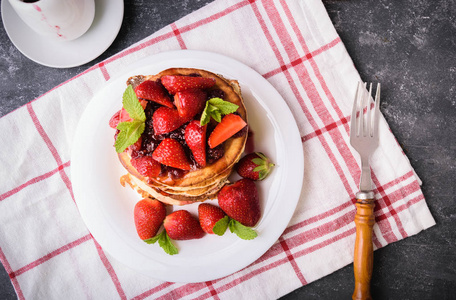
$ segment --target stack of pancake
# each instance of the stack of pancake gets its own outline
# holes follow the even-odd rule
[[[128,151],[118,154],[119,160],[129,173],[121,177],[121,185],[127,183],[143,197],[154,198],[169,205],[183,205],[214,198],[220,189],[226,184],[235,164],[240,158],[244,150],[247,138],[247,133],[240,136],[234,136],[230,138],[223,143],[224,153],[222,157],[212,163],[208,163],[204,168],[195,168],[178,178],[172,178],[172,176],[144,177],[131,165],[131,157]],[[157,80],[166,75],[184,75],[208,77],[214,78],[216,82],[215,86],[210,89],[221,89],[224,93],[224,100],[235,104],[239,106],[237,112],[247,123],[247,116],[239,84],[236,80],[228,80],[219,75],[204,70],[187,68],[172,68],[161,72],[156,75],[142,75],[134,76],[128,79],[127,84],[133,85],[133,88],[145,80]]]

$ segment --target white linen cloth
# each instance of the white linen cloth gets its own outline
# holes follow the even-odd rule
[[[216,0],[80,74],[0,119],[0,140],[4,141],[0,147],[0,258],[10,277],[19,299],[209,299],[275,299],[322,277],[352,262],[355,232],[354,216],[355,212],[354,198],[358,188],[360,171],[358,154],[349,146],[349,120],[357,82],[360,78],[341,40],[337,34],[320,0]],[[280,93],[293,113],[301,133],[305,164],[305,173],[301,197],[293,218],[281,237],[261,258],[245,269],[222,279],[194,284],[164,282],[150,278],[130,269],[110,257],[96,242],[84,224],[76,206],[70,177],[72,140],[81,115],[94,94],[105,86],[109,79],[119,77],[126,68],[145,57],[164,51],[178,49],[206,50],[229,56],[249,66],[265,77]],[[417,233],[435,224],[420,188],[420,182],[383,118],[381,144],[371,160],[376,199],[374,235],[374,247],[379,248]]]

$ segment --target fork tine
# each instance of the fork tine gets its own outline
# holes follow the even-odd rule
[[[359,100],[361,91],[361,82],[358,82],[357,88],[355,96],[355,100],[353,104],[352,112],[351,117],[350,135],[353,136],[358,136],[359,132],[358,131],[359,126],[357,126],[357,115]]]
[[[367,132],[365,136],[372,136],[373,132],[373,127],[371,121],[371,116],[373,112],[371,110],[371,106],[372,88],[372,83],[370,83],[369,88],[369,95],[366,97],[365,101],[367,102],[366,105],[366,115],[367,113],[366,130]]]
[[[366,105],[366,99],[368,99],[367,95],[366,97],[367,89],[366,91],[367,83],[364,83],[362,90],[360,102],[359,113],[359,132],[358,130],[359,135],[364,136],[366,136],[364,122],[364,108]]]
[[[377,85],[375,99],[374,120],[373,118],[373,133],[374,135],[378,135],[378,129],[380,110],[379,111],[380,105],[380,94],[381,86],[379,82]]]

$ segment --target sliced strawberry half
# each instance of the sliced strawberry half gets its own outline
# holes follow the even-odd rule
[[[199,121],[193,119],[186,127],[184,137],[185,135],[185,140],[193,155],[197,163],[202,167],[206,167],[206,133],[207,125],[201,126]]]
[[[174,97],[174,103],[178,111],[180,117],[184,119],[186,122],[190,120],[197,114],[204,110],[207,97],[207,93],[200,89],[188,89],[181,91],[177,92]]]
[[[177,92],[189,89],[205,89],[214,86],[216,82],[214,78],[201,77],[178,75],[166,75],[161,78],[161,82],[170,94],[176,94]]]
[[[139,156],[139,157],[131,159],[131,163],[134,168],[143,176],[148,177],[156,177],[160,174],[161,170],[161,164],[150,156]]]
[[[153,126],[155,134],[162,134],[167,133],[173,131],[183,125],[184,123],[183,119],[179,115],[178,111],[176,109],[172,109],[167,107],[159,107],[153,114]]]
[[[190,170],[191,166],[189,161],[186,155],[183,147],[177,140],[170,138],[166,138],[159,144],[152,154],[152,158],[161,163],[168,166],[184,170]]]
[[[170,108],[173,108],[173,104],[169,96],[163,86],[159,83],[155,81],[147,80],[140,84],[135,88],[135,92],[137,97],[152,101]]]
[[[219,145],[235,134],[246,126],[247,124],[239,115],[231,113],[232,114],[225,115],[222,119],[220,123],[219,122],[210,135],[208,140],[208,144],[211,149]]]

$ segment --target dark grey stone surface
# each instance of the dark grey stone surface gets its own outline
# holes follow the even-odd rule
[[[382,82],[382,111],[390,126],[418,174],[423,181],[423,191],[437,225],[417,235],[375,251],[372,290],[375,299],[456,299],[456,202],[454,193],[456,146],[456,0],[345,0],[326,0],[325,5],[331,18],[364,81]],[[79,67],[67,69],[55,69],[41,66],[24,57],[12,44],[1,25],[0,33],[0,117],[33,99],[98,62],[114,54],[183,16],[207,4],[211,0],[135,1],[125,0],[125,15],[120,33],[110,48],[94,61]],[[286,295],[281,299],[350,299],[353,288],[353,268],[351,265]],[[0,266],[0,299],[16,299],[15,293],[4,269]]]

